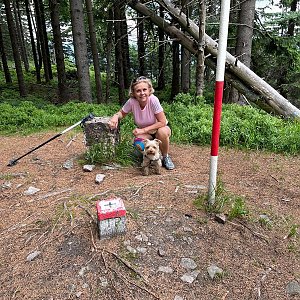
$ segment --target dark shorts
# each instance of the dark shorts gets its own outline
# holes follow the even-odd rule
[[[154,140],[156,137],[156,133],[152,134],[150,134]],[[165,126],[168,126],[172,131],[170,123],[168,122],[169,123]]]

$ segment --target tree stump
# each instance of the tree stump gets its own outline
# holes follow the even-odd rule
[[[86,146],[99,145],[105,154],[109,156],[114,156],[116,147],[120,140],[120,132],[119,127],[115,129],[111,129],[108,124],[110,117],[96,117],[91,120],[84,123],[84,129]]]

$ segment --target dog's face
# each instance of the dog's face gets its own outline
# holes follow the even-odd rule
[[[148,139],[144,140],[144,142],[145,147],[144,150],[144,155],[148,157],[148,158],[152,160],[157,159],[158,159],[160,154],[159,151],[159,145],[161,142],[161,141],[157,139],[151,140]]]

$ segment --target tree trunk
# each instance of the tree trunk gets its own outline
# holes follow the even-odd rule
[[[172,76],[172,80],[171,97],[170,101],[173,101],[175,97],[180,91],[180,69],[179,50],[179,42],[174,40],[172,43],[172,53],[173,51],[172,60],[173,67]]]
[[[198,49],[197,58],[196,79],[196,95],[203,97],[204,85],[205,62],[205,55],[204,51],[205,47],[205,27],[206,13],[206,9],[204,0],[200,0],[199,7],[199,34]]]
[[[7,58],[4,45],[2,31],[2,27],[0,23],[0,51],[1,59],[3,67],[3,69],[5,76],[6,83],[12,83],[12,80],[8,65],[7,60]]]
[[[248,0],[246,1],[241,1],[240,5],[238,25],[237,32],[235,55],[244,65],[250,68],[251,64],[251,51],[252,47],[253,29],[254,20],[255,12],[255,0]],[[242,95],[238,94],[237,101],[239,103],[244,104],[243,100]]]
[[[186,48],[182,46],[181,49],[181,91],[184,93],[188,93],[190,89],[190,65],[191,55],[190,53]]]
[[[51,17],[51,23],[53,31],[54,45],[55,54],[56,60],[57,73],[58,83],[58,103],[64,103],[68,101],[68,87],[66,83],[66,73],[65,69],[64,56],[62,42],[60,26],[59,9],[59,4],[57,0],[49,0],[49,4]]]
[[[182,45],[181,50],[181,91],[184,93],[188,93],[190,89],[190,65],[191,55],[189,51],[184,47]],[[183,0],[182,2],[182,12],[187,13],[187,11],[189,8],[185,6],[184,5]]]
[[[34,0],[35,14],[37,26],[37,37],[40,44],[42,63],[43,61],[44,71],[44,77],[46,82],[50,82],[50,74],[48,61],[47,57],[47,53],[46,49],[48,46],[45,39],[43,29],[41,13],[40,0]]]
[[[31,46],[32,50],[33,58],[35,67],[36,77],[37,83],[41,83],[40,64],[39,66],[35,42],[34,38],[32,25],[31,18],[30,10],[28,0],[25,0],[25,4],[27,20],[30,37]]]
[[[89,31],[91,47],[93,59],[94,69],[95,75],[96,93],[97,103],[103,103],[102,88],[101,74],[100,67],[100,63],[99,59],[97,46],[96,35],[94,19],[93,13],[92,2],[91,0],[86,0],[87,18],[88,16]]]
[[[239,81],[245,86],[249,87],[255,94],[259,94],[267,104],[280,114],[286,117],[295,118],[300,118],[300,110],[292,104],[247,67],[227,52],[226,57],[227,68],[226,72],[230,72],[230,74],[234,74]],[[145,5],[135,1],[128,3],[132,8],[142,13],[147,16],[158,26],[164,29],[165,32],[171,36],[176,36],[191,52],[195,53],[194,43],[185,35],[179,30],[172,26],[163,19],[156,15],[153,11],[148,9]],[[180,13],[179,9],[175,8],[169,1],[165,0],[163,1],[159,0],[159,4],[166,6],[167,10],[172,13],[174,17],[191,35],[194,39],[199,40],[199,30],[192,20],[189,20],[189,26],[187,26],[186,17],[184,14]],[[218,50],[218,45],[212,38],[205,34],[206,47],[206,51],[216,58]],[[238,85],[236,85],[237,89]]]
[[[127,19],[125,10],[126,6],[125,5],[125,1],[122,1],[120,12],[121,14],[121,43],[122,47],[123,63],[123,67],[124,85],[126,89],[128,89],[130,85],[129,74],[130,66],[130,62],[129,45],[128,36]]]
[[[118,84],[119,99],[119,103],[122,105],[124,103],[125,99],[125,89],[124,72],[123,68],[124,66],[122,50],[122,40],[121,42],[122,36],[121,24],[120,22],[121,18],[120,5],[120,1],[117,1],[114,6],[114,18],[116,21],[114,26],[115,32],[115,56],[117,72]]]
[[[19,2],[14,0],[13,3],[15,19],[16,29],[16,33],[18,41],[21,57],[23,61],[25,71],[28,72],[29,70],[29,64],[27,55],[27,51],[25,45],[24,34],[21,19],[19,6]]]
[[[44,40],[45,46],[46,62],[48,65],[47,69],[49,73],[49,79],[52,80],[53,78],[52,68],[51,63],[49,47],[49,43],[48,36],[46,28],[46,22],[45,17],[43,0],[39,0],[40,4],[39,3],[41,21],[41,25],[42,35]]]
[[[164,69],[165,49],[165,42],[164,37],[165,39],[164,31],[163,29],[159,27],[158,30],[159,43],[158,48],[158,84],[157,89],[160,90],[164,89],[165,87],[165,76]],[[163,7],[160,6],[159,10],[159,14],[161,18],[164,18],[164,11]]]
[[[295,26],[295,21],[294,19],[290,19],[288,25],[287,35],[290,36],[294,36]],[[292,0],[290,6],[290,11],[292,12],[296,12],[297,10],[297,5],[299,0]]]
[[[23,73],[20,55],[18,50],[18,46],[16,34],[16,30],[13,18],[12,11],[9,0],[4,0],[6,15],[11,43],[13,54],[18,82],[19,89],[19,93],[21,97],[25,97],[26,95],[26,91]]]
[[[92,101],[91,86],[90,82],[89,67],[86,39],[85,29],[84,25],[83,4],[81,0],[70,0],[71,17],[72,25],[73,43],[74,41],[75,58],[76,62],[78,79],[79,83],[79,96],[80,100],[91,103]]]
[[[145,53],[144,34],[144,20],[142,19],[142,15],[138,13],[138,17],[137,36],[138,56],[139,68],[139,75],[146,75],[145,68]]]
[[[106,46],[106,52],[107,50],[106,58],[107,62],[106,71],[106,95],[105,97],[106,103],[109,101],[110,97],[110,88],[112,63],[111,62],[111,53],[113,49],[113,28],[112,21],[109,21],[107,27],[107,32],[106,37],[107,35],[106,41],[107,39]],[[108,10],[108,18],[109,20],[113,20],[114,16],[113,15],[113,10],[114,9],[110,8]]]
[[[239,21],[237,33],[236,55],[241,62],[250,69],[251,61],[251,53],[252,45],[253,31],[253,27],[255,11],[255,0],[249,0],[245,1],[242,1],[240,5]]]

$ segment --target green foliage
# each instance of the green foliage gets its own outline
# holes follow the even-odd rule
[[[245,199],[239,196],[232,195],[225,190],[224,185],[222,181],[218,179],[216,191],[215,196],[215,203],[212,205],[209,204],[208,197],[207,193],[199,196],[195,199],[194,204],[197,209],[205,210],[210,213],[223,213],[228,216],[228,219],[231,220],[237,218],[241,218],[247,216],[249,212],[247,208],[246,209]]]
[[[254,150],[264,150],[273,152],[295,154],[299,153],[300,135],[300,126],[299,121],[285,120],[273,116],[261,110],[248,106],[242,106],[235,104],[223,104],[220,137],[220,145],[225,146],[243,149]],[[176,99],[182,101],[171,104],[164,104],[165,111],[172,128],[172,140],[179,143],[191,143],[205,145],[211,144],[211,137],[213,110],[213,106],[200,101],[196,105],[192,104],[188,105],[193,100],[192,96],[180,94]]]
[[[220,145],[224,146],[250,150],[262,150],[280,153],[293,154],[298,154],[300,149],[300,121],[284,120],[270,115],[265,112],[250,106],[241,106],[234,104],[224,104],[222,113],[220,139]],[[67,127],[79,121],[91,112],[96,116],[112,116],[119,108],[119,104],[95,104],[72,102],[62,105],[56,105],[50,104],[41,98],[28,97],[21,101],[14,90],[3,90],[0,101],[0,134],[26,134],[40,131]],[[205,99],[196,98],[188,94],[179,94],[173,104],[162,103],[172,130],[172,142],[187,144],[210,145],[211,141],[213,106],[205,103]],[[121,122],[121,129],[122,135],[127,134],[132,138],[131,133],[135,126],[131,114]]]
[[[263,15],[266,19],[264,26],[253,39],[252,54],[252,68],[256,74],[263,78],[267,82],[280,92],[283,96],[287,98],[295,105],[299,107],[300,103],[299,97],[300,87],[300,53],[299,49],[300,41],[300,37],[295,28],[295,36],[289,36],[285,34],[282,36],[278,36],[278,32],[286,32],[288,27],[289,21],[293,19],[295,22],[296,26],[299,25],[300,16],[300,12],[288,12],[290,13],[271,14]]]

